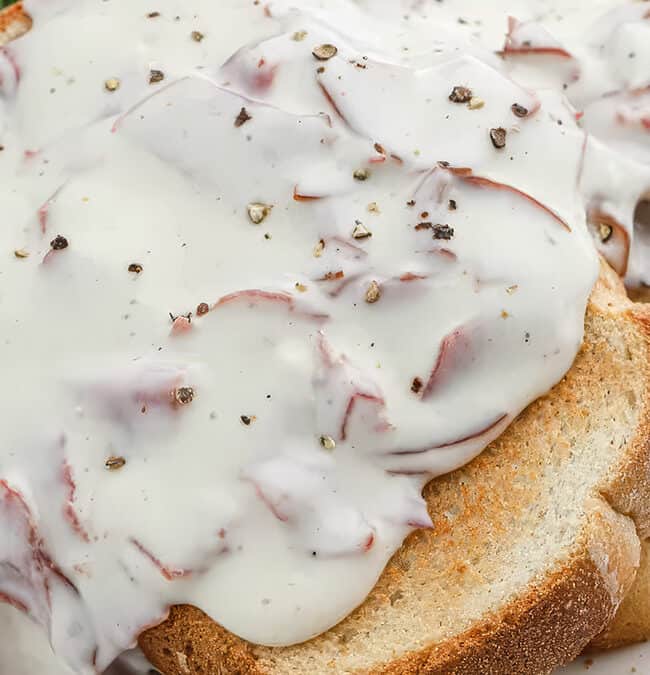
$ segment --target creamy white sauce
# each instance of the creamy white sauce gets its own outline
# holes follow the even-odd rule
[[[73,671],[69,668],[53,653],[42,628],[32,621],[24,614],[6,604],[0,604],[0,624],[1,628],[0,651],[0,671],[4,675],[73,675]],[[104,675],[154,675],[158,672],[151,666],[138,649],[123,653],[110,667]]]
[[[484,3],[473,0],[418,1],[404,0],[400,9],[410,9],[417,21],[440,22],[456,22],[459,31],[477,41],[485,49],[495,51],[507,50],[501,66],[514,79],[531,88],[549,88],[563,93],[579,115],[581,128],[608,146],[614,153],[601,149],[604,158],[594,164],[599,175],[593,178],[608,186],[611,179],[620,185],[620,190],[608,189],[618,197],[615,206],[603,192],[587,188],[588,209],[605,217],[605,230],[600,229],[601,220],[594,218],[595,235],[599,248],[630,286],[650,285],[650,223],[647,216],[634,223],[635,204],[644,199],[650,200],[650,40],[650,4],[646,2],[621,2],[617,0],[528,0]],[[598,230],[606,234],[613,223],[615,233],[604,243]],[[509,16],[516,20],[509,26]]]
[[[391,555],[412,529],[432,525],[420,493],[425,481],[470,461],[530,402],[548,390],[569,368],[581,341],[585,306],[599,267],[586,220],[594,209],[631,230],[633,208],[649,183],[643,165],[586,136],[562,91],[534,92],[511,79],[511,59],[502,60],[451,14],[439,22],[436,3],[372,3],[273,0],[266,6],[240,0],[129,2],[31,0],[34,29],[9,47],[2,64],[0,187],[5,226],[0,229],[0,364],[6,383],[0,393],[5,422],[0,453],[0,593],[44,625],[55,651],[79,673],[103,670],[173,603],[194,603],[240,637],[264,644],[296,643],[326,630],[363,601]],[[448,100],[454,86],[472,87],[471,104]],[[330,42],[338,54],[319,62],[311,50]],[[489,130],[506,130],[505,148],[495,148]],[[57,234],[68,247],[51,250]]]
[[[0,623],[1,629],[0,650],[0,672],[10,675],[72,675],[72,671],[65,666],[52,652],[42,629],[22,614],[8,605],[4,604],[0,606]]]

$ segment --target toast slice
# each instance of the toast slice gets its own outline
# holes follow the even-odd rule
[[[139,643],[155,665],[168,675],[202,673],[300,674],[305,673],[545,673],[575,657],[590,640],[607,626],[634,580],[640,557],[640,536],[646,536],[650,526],[647,476],[650,465],[648,442],[649,397],[650,309],[629,302],[616,275],[603,263],[601,277],[592,297],[586,321],[584,345],[568,375],[547,395],[530,406],[497,441],[470,465],[431,482],[424,491],[436,529],[413,533],[393,558],[364,604],[329,632],[304,644],[286,648],[266,648],[248,644],[223,630],[195,607],[172,607],[168,621],[142,635]],[[19,4],[0,15],[0,31],[7,40],[28,30],[30,23]]]
[[[605,632],[594,640],[593,646],[599,649],[617,647],[650,639],[650,539],[646,538],[641,541],[641,561],[639,571],[632,587],[620,607],[612,623]],[[637,226],[642,227],[646,234],[650,225],[650,201],[644,201],[639,204],[637,215]],[[650,287],[643,286],[638,288],[628,289],[628,293],[634,301],[646,303],[650,302]]]
[[[140,644],[152,663],[168,675],[204,673],[290,674],[317,673],[546,673],[575,657],[610,622],[635,577],[640,557],[640,540],[650,528],[648,423],[650,419],[650,309],[629,301],[616,274],[603,263],[600,279],[593,292],[586,319],[584,344],[570,372],[550,393],[529,406],[501,437],[465,468],[433,480],[424,491],[435,530],[414,532],[392,559],[367,600],[349,617],[320,637],[290,648],[269,648],[247,644],[222,629],[196,608],[185,606],[172,608],[168,621],[140,636]]]
[[[618,647],[650,639],[650,540],[646,539],[641,542],[641,554],[639,570],[632,586],[621,605],[614,619],[604,632],[593,641],[592,646],[597,649],[606,649]]]
[[[629,592],[622,603],[613,621],[603,633],[594,640],[592,646],[597,649],[606,649],[618,647],[650,639],[650,537],[641,540],[641,553],[640,566],[634,582]],[[638,289],[631,290],[629,294],[637,302],[650,302],[650,289],[646,287]]]

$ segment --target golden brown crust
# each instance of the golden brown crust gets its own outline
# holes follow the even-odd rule
[[[532,588],[528,594],[512,603],[499,614],[451,640],[408,655],[370,671],[368,675],[477,675],[487,673],[518,675],[550,673],[558,665],[571,662],[595,634],[610,622],[617,607],[617,600],[612,594],[601,567],[590,556],[586,547],[583,556],[552,575],[539,587]],[[185,675],[203,673],[230,675],[269,675],[270,671],[258,665],[250,649],[195,607],[173,607],[167,622],[141,636],[140,645],[155,665],[168,675]],[[621,593],[632,583],[637,542],[632,523],[621,522],[622,517],[605,508],[600,515],[599,542],[617,561],[611,564],[626,578]]]
[[[347,672],[399,675],[415,674],[544,673],[576,657],[590,640],[607,626],[633,581],[639,561],[639,540],[636,530],[648,527],[645,494],[650,460],[648,445],[648,377],[632,394],[644,411],[634,439],[629,439],[620,459],[586,503],[589,514],[580,540],[573,543],[571,558],[557,569],[550,570],[488,616],[474,622],[468,630],[367,667],[347,669],[344,651],[355,651],[355,640],[371,641],[383,622],[389,621],[393,595],[406,592],[413,579],[427,578],[427,565],[432,564],[430,575],[440,574],[463,595],[474,590],[466,578],[481,571],[460,560],[492,535],[510,535],[508,519],[521,513],[544,495],[534,493],[542,475],[520,455],[525,435],[562,437],[552,411],[557,405],[575,409],[571,423],[579,434],[599,396],[609,394],[608,382],[602,392],[591,386],[582,412],[575,398],[588,394],[575,388],[575,380],[595,374],[603,381],[615,366],[614,349],[606,343],[609,321],[624,321],[629,333],[616,358],[630,359],[630,372],[618,373],[624,378],[648,360],[648,314],[641,308],[632,309],[624,298],[620,282],[606,270],[592,299],[587,342],[569,375],[549,395],[531,405],[502,437],[466,468],[432,481],[424,492],[437,526],[433,533],[415,533],[395,555],[364,605],[324,636],[311,641],[309,659],[316,660],[312,673]],[[304,664],[298,657],[305,646],[282,649],[255,647],[236,639],[195,608],[179,607],[173,609],[170,621],[144,634],[139,642],[154,664],[170,675],[190,675],[205,672],[269,675],[304,672]],[[481,490],[480,483],[471,488],[473,476],[483,476],[494,487],[495,481],[509,492],[504,494]],[[454,503],[461,511],[453,528],[439,516]],[[549,451],[550,463],[559,462],[573,448],[558,443],[556,458]],[[432,557],[444,557],[440,550],[450,549],[444,564],[455,563],[452,567],[433,567]],[[532,483],[518,492],[516,477],[525,469]],[[434,582],[427,592],[436,593]]]
[[[624,599],[611,624],[593,640],[590,646],[595,649],[610,649],[650,639],[650,528],[650,473],[647,464],[640,459],[635,463],[630,463],[613,482],[609,497],[620,512],[638,514],[639,535],[642,539],[639,571],[629,592]],[[634,309],[637,319],[645,328],[646,332],[650,335],[650,304],[639,305]],[[650,289],[643,289],[642,293],[630,294],[633,299],[647,303],[650,298]],[[645,431],[646,443],[650,443],[650,428]]]
[[[614,509],[621,513],[631,515],[637,524],[640,538],[645,539],[650,537],[650,478],[648,458],[650,454],[650,418],[644,416],[637,430],[638,446],[635,451],[622,466],[618,467],[616,474],[607,487],[603,489],[602,493]],[[650,305],[642,305],[629,310],[639,328],[646,335],[646,340],[650,341]],[[645,394],[646,401],[650,399],[650,379],[648,379]],[[641,405],[641,401],[630,399],[629,406]]]
[[[569,375],[550,395],[531,405],[503,436],[469,466],[430,483],[425,494],[438,528],[432,533],[415,532],[393,558],[365,603],[338,626],[311,642],[313,672],[353,672],[377,675],[512,673],[545,673],[575,657],[584,646],[607,625],[633,580],[639,558],[639,542],[635,528],[646,535],[650,529],[650,502],[647,498],[650,460],[647,440],[650,436],[648,376],[645,390],[632,392],[630,404],[643,409],[635,435],[597,494],[592,495],[586,524],[568,559],[525,585],[525,589],[455,634],[364,667],[343,670],[339,656],[353,649],[356,640],[371,642],[378,620],[398,604],[411,579],[426,570],[431,558],[444,548],[442,575],[462,593],[471,589],[472,574],[485,585],[482,575],[490,576],[477,563],[457,558],[462,549],[454,537],[469,537],[472,542],[493,542],[495,537],[508,535],[509,518],[522,517],[525,509],[543,496],[534,492],[544,467],[534,468],[521,453],[527,435],[559,436],[563,443],[549,450],[550,466],[572,450],[552,413],[555,402],[575,408],[579,417],[582,413],[571,380],[590,368],[602,371],[601,380],[606,377],[608,349],[600,332],[594,331],[600,341],[584,347]],[[168,675],[270,675],[306,672],[307,668],[296,670],[294,656],[302,646],[276,650],[249,645],[220,627],[198,609],[185,606],[172,608],[166,622],[143,633],[138,642],[153,663]],[[617,280],[606,270],[592,301],[591,314],[595,323],[611,320],[609,314],[624,313],[636,339],[627,346],[631,363],[647,363],[649,354],[650,313],[643,308],[626,309]],[[32,23],[20,3],[0,13],[0,31],[8,40],[28,30]],[[477,487],[464,489],[477,475],[490,475],[500,471],[504,495]],[[454,526],[440,515],[455,504],[461,513]],[[518,488],[516,465],[530,474],[531,485]],[[589,402],[585,402],[584,416],[589,416]],[[360,625],[371,629],[360,635]]]
[[[171,675],[177,673],[202,673],[206,675],[261,675],[254,658],[246,644],[213,622],[208,616],[198,609],[190,606],[171,607],[167,621],[160,626],[145,632],[139,639],[140,646],[154,664],[164,673]]]
[[[591,638],[595,626],[603,627],[611,620],[615,609],[601,573],[592,560],[582,560],[553,575],[542,588],[532,590],[530,594],[509,606],[502,614],[445,643],[405,656],[383,667],[373,669],[370,675],[477,675],[487,673],[500,673],[513,675],[551,672],[556,666],[573,660]],[[166,623],[140,637],[140,645],[155,666],[168,675],[185,675],[199,673],[219,675],[268,675],[268,671],[259,667],[249,649],[199,610],[188,606],[173,607]],[[535,671],[531,670],[531,664],[536,664]]]
[[[614,619],[604,632],[591,642],[592,649],[607,649],[614,648],[643,641],[650,639],[650,604],[649,600],[650,584],[650,541],[646,541],[642,543],[641,561],[637,576],[631,589],[627,594]]]
[[[615,610],[602,576],[592,561],[583,560],[556,574],[540,589],[535,589],[527,596],[509,606],[493,623],[487,622],[444,644],[401,659],[383,668],[373,671],[373,675],[419,675],[423,673],[439,675],[477,675],[487,673],[514,675],[550,674],[558,665],[567,663],[575,659],[589,640],[595,625],[605,626],[611,619]]]
[[[413,675],[425,673],[439,675],[475,675],[487,673],[514,675],[527,675],[549,673],[559,665],[572,661],[589,640],[595,626],[607,626],[618,605],[601,567],[589,552],[591,547],[587,546],[582,557],[573,559],[561,570],[550,575],[543,583],[506,607],[499,614],[451,640],[372,671],[372,675]],[[609,566],[625,577],[622,587],[628,587],[634,578],[637,542],[633,524],[604,505],[596,510],[594,538],[615,560],[610,561]]]

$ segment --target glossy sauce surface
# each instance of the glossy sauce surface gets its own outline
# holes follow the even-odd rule
[[[45,626],[56,652],[80,673],[103,669],[175,603],[193,603],[244,639],[266,644],[294,644],[326,630],[363,601],[388,559],[411,530],[432,525],[420,492],[427,480],[472,460],[527,405],[565,375],[581,342],[585,306],[599,266],[586,220],[598,203],[599,218],[626,219],[646,186],[644,168],[583,133],[572,106],[559,91],[536,91],[513,80],[505,61],[449,20],[432,43],[427,3],[409,3],[397,24],[391,3],[273,1],[265,6],[239,0],[143,3],[34,0],[27,4],[35,27],[2,55],[0,188],[4,217],[0,271],[0,367],[6,378],[0,401],[6,420],[0,454],[0,593]]]

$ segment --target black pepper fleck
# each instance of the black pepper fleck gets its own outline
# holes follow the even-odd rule
[[[195,393],[192,387],[180,387],[174,390],[173,395],[175,402],[182,406],[187,405],[191,403],[195,397]]]
[[[511,109],[514,115],[521,118],[527,116],[529,112],[527,108],[517,103],[512,103]]]
[[[253,118],[248,112],[245,107],[242,107],[236,119],[235,120],[234,125],[237,129],[242,126],[247,122]]]
[[[165,77],[164,73],[160,70],[152,69],[149,75],[149,83],[152,84],[161,82]]]
[[[451,92],[448,97],[451,102],[458,103],[468,103],[473,95],[472,90],[467,87],[458,85],[454,86]]]
[[[490,139],[495,148],[500,149],[504,148],[506,144],[506,138],[507,132],[502,126],[497,128],[493,128],[489,130]]]
[[[410,387],[412,392],[416,394],[420,393],[423,387],[423,383],[421,379],[419,377],[415,377],[412,382]]]
[[[61,250],[65,249],[69,246],[69,242],[65,237],[61,235],[57,235],[50,243],[52,250]]]
[[[446,224],[437,224],[433,226],[433,239],[444,240],[450,240],[454,235],[454,228],[453,228]]]

